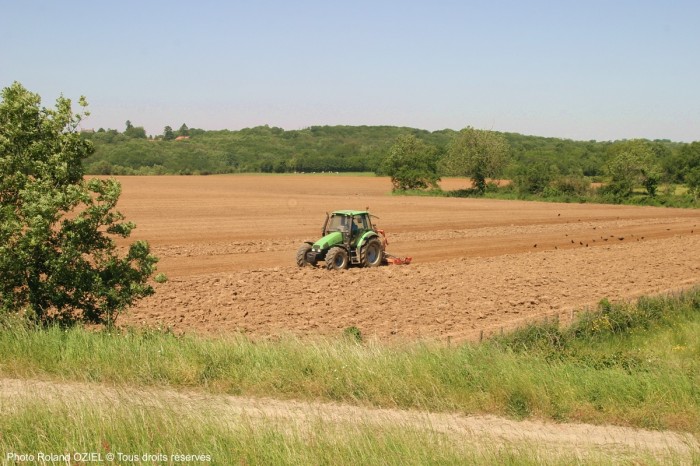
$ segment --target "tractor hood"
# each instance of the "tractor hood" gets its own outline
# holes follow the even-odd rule
[[[317,241],[313,245],[313,250],[325,250],[335,245],[343,243],[343,236],[341,232],[336,231],[328,234]]]

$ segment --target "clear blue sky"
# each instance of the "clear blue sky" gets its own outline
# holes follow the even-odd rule
[[[471,127],[577,139],[665,138],[680,141],[700,140],[700,1],[559,0],[555,1],[288,1],[72,1],[0,0],[0,88],[17,81],[41,96],[48,107],[61,93],[70,98],[87,97],[92,114],[83,127],[124,129],[125,120],[159,135],[167,124],[176,129],[182,124],[203,129],[235,129],[266,124],[294,130],[313,125],[395,125],[431,129]]]

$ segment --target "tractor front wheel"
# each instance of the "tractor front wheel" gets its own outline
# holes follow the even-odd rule
[[[327,252],[325,260],[327,269],[332,270],[340,270],[347,269],[349,265],[349,257],[347,252],[344,248],[338,247],[333,247]]]
[[[299,267],[302,267],[308,264],[315,265],[315,263],[307,262],[306,257],[307,253],[312,250],[312,245],[307,243],[303,243],[299,248],[296,255],[296,262]]]
[[[383,254],[382,245],[378,238],[372,238],[363,245],[361,249],[361,262],[364,267],[374,267],[379,266],[382,262],[383,258]]]

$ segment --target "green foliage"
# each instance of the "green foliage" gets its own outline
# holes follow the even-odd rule
[[[437,172],[437,154],[435,148],[420,140],[414,134],[399,136],[389,151],[389,155],[383,160],[383,172],[390,176],[394,191],[399,190],[408,190],[432,188],[436,188],[440,178]]]
[[[163,136],[163,140],[167,141],[175,139],[175,136],[171,126],[165,126],[164,129]]]
[[[124,132],[124,136],[128,138],[146,139],[147,137],[144,127],[134,127],[131,122],[132,121],[126,120],[126,127]]]
[[[437,176],[468,175],[463,166],[456,171],[451,149],[456,150],[457,142],[470,127],[460,132],[447,129],[432,132],[410,128],[385,126],[314,126],[299,130],[286,131],[280,128],[263,126],[233,131],[209,131],[183,126],[177,132],[168,126],[155,139],[147,140],[129,121],[131,135],[111,129],[83,133],[82,137],[93,142],[96,152],[84,160],[86,173],[110,175],[208,174],[250,172],[282,173],[299,172],[371,172],[386,176],[388,166],[382,163],[389,158],[389,152],[400,136],[412,136],[438,159]],[[658,187],[662,180],[668,182],[688,183],[687,175],[700,166],[700,142],[685,144],[662,140],[649,141],[643,140],[609,142],[579,141],[483,131],[506,143],[508,164],[500,164],[500,173],[514,181],[519,197],[533,196],[571,202],[590,197],[590,181],[603,182],[602,196],[592,200],[597,202],[638,203],[653,205],[679,205],[674,196],[658,196]],[[185,142],[173,140],[182,130],[190,136]],[[635,187],[643,187],[648,195],[643,198],[634,194]],[[486,178],[481,182],[479,177],[475,183],[486,190]],[[633,153],[629,161],[623,156],[615,160],[623,152]],[[627,168],[633,168],[634,175],[625,180]],[[693,189],[683,203],[692,204]],[[482,195],[486,192],[477,190],[467,195]],[[614,173],[615,181],[608,184]],[[515,198],[515,190],[508,193]]]
[[[458,132],[447,129],[433,132],[403,127],[379,126],[314,126],[299,130],[286,131],[280,128],[262,126],[236,131],[207,131],[187,127],[190,138],[186,145],[171,141],[180,132],[168,127],[152,141],[129,138],[124,134],[112,129],[83,133],[84,137],[94,142],[96,151],[86,162],[87,171],[91,173],[92,163],[105,161],[115,168],[115,173],[132,173],[148,174],[154,165],[161,166],[165,173],[221,173],[273,171],[304,171],[375,172],[385,176],[379,164],[388,156],[389,150],[400,135],[413,135],[435,149],[440,156],[445,153]],[[600,181],[606,164],[613,154],[613,149],[629,141],[616,142],[576,141],[508,133],[498,133],[508,142],[511,163],[503,173],[509,178],[514,179],[520,168],[536,163],[544,163],[563,176],[585,176]],[[683,144],[666,141],[647,141],[656,161],[663,167],[663,177],[680,183],[687,168],[700,165],[700,143]],[[443,165],[440,175],[450,174]],[[170,139],[168,128],[174,133]]]
[[[92,144],[79,136],[77,129],[83,115],[73,113],[70,100],[62,97],[57,100],[55,109],[40,108],[40,96],[15,83],[2,91],[0,107],[0,239],[0,308],[7,312],[26,312],[28,316],[41,323],[58,322],[68,324],[78,321],[93,323],[111,323],[121,311],[136,300],[153,292],[146,282],[154,270],[156,258],[150,255],[148,244],[142,241],[133,242],[124,258],[118,256],[113,237],[127,238],[134,227],[115,208],[121,189],[115,180],[84,180],[81,162],[93,152]],[[85,100],[81,98],[81,106],[86,106]]]
[[[605,298],[600,301],[596,310],[585,312],[567,328],[561,328],[557,321],[529,325],[510,334],[495,338],[494,343],[502,347],[519,352],[536,352],[545,353],[548,357],[559,360],[568,355],[575,356],[582,347],[589,346],[614,339],[633,335],[637,332],[644,332],[663,327],[672,327],[685,320],[700,316],[700,289],[696,288],[677,295],[650,297],[642,297],[635,303],[618,302],[614,303]]]
[[[700,193],[700,166],[694,168],[685,174],[685,180],[688,187],[689,192],[693,197],[694,202],[696,202]]]
[[[145,130],[143,127],[135,127],[131,126],[133,127],[127,129],[124,133],[125,136],[129,138],[141,139],[145,139],[147,138]]]
[[[551,350],[558,351],[565,349],[566,345],[566,339],[557,322],[548,322],[546,323],[530,324],[507,335],[498,337],[494,340],[496,344],[515,351]]]
[[[467,176],[471,178],[477,191],[483,194],[486,190],[486,178],[495,178],[501,174],[509,159],[509,144],[503,135],[495,132],[475,129],[471,127],[466,127],[456,134],[450,145],[444,164],[447,173],[457,176]]]
[[[519,172],[514,181],[520,192],[531,194],[541,194],[548,188],[557,175],[557,168],[543,161],[521,166]]]
[[[611,176],[611,181],[605,188],[605,192],[610,193],[620,198],[625,198],[631,195],[638,177],[636,171],[637,160],[633,153],[628,152],[624,152],[617,155],[607,166],[607,173]]]
[[[114,130],[92,133],[84,133],[84,137],[94,142],[96,153],[85,161],[86,170],[89,174],[108,170],[112,174],[122,175],[137,174],[204,174],[254,172],[278,173],[287,172],[374,172],[379,170],[380,164],[399,135],[415,133],[432,146],[439,147],[446,139],[443,135],[403,128],[383,127],[313,127],[301,130],[285,131],[280,128],[263,126],[235,131],[205,131],[189,128],[190,139],[186,141],[129,139]]]
[[[344,329],[343,334],[345,337],[350,339],[355,342],[360,343],[363,341],[363,336],[360,329],[355,326],[351,326]]]
[[[390,127],[313,127],[301,130],[285,131],[280,128],[264,126],[234,131],[207,131],[189,128],[190,140],[184,141],[158,139],[151,141],[127,138],[114,130],[92,133],[84,133],[84,137],[94,142],[97,152],[85,161],[87,172],[93,173],[98,169],[104,171],[107,163],[112,174],[204,174],[254,172],[276,173],[303,172],[371,172],[380,171],[380,164],[399,134],[415,134],[431,146],[439,147],[448,140],[442,133]]]
[[[559,176],[554,179],[550,187],[552,191],[549,192],[555,195],[574,196],[581,198],[589,194],[591,184],[589,180],[579,175],[569,175],[567,176]]]
[[[683,144],[670,151],[670,154],[662,160],[664,171],[670,180],[680,183],[686,182],[686,175],[696,169],[700,169],[700,142],[696,141],[689,144]]]
[[[576,141],[564,139],[522,135],[513,133],[504,133],[513,154],[511,172],[517,173],[518,168],[539,162],[546,163],[550,166],[555,167],[557,172],[563,175],[582,175],[588,177],[594,177],[602,175],[602,168],[608,157],[609,142],[583,141]],[[513,179],[513,174],[508,176]]]
[[[650,197],[655,196],[657,187],[661,177],[661,169],[656,159],[650,143],[644,140],[632,140],[614,144],[611,149],[612,158],[607,164],[606,169],[611,178],[610,182],[605,188],[605,192],[609,193],[621,200],[631,196],[635,186],[643,185]]]

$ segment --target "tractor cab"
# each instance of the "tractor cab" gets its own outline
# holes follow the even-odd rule
[[[336,211],[328,216],[321,235],[324,237],[334,232],[338,232],[342,234],[343,238],[343,242],[347,245],[356,245],[358,240],[367,232],[373,230],[370,215],[367,211]]]

